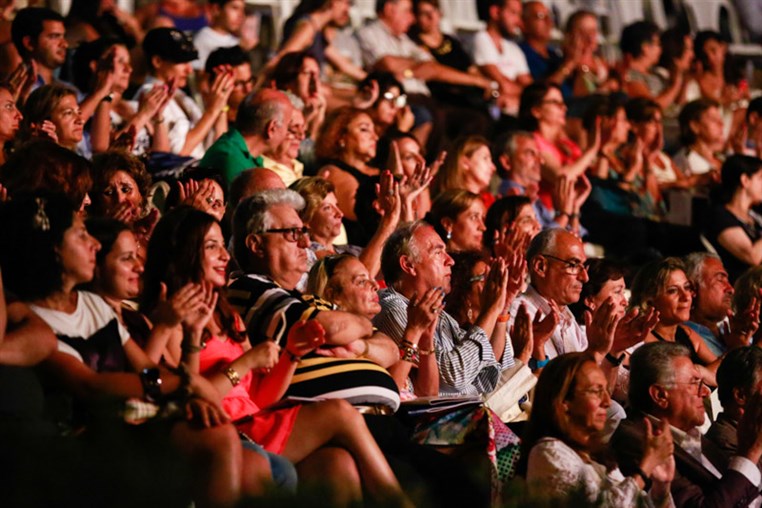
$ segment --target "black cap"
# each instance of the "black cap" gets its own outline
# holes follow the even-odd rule
[[[163,27],[150,30],[145,36],[142,44],[144,52],[149,59],[154,56],[160,56],[162,59],[178,63],[183,63],[192,61],[198,59],[198,53],[195,48],[191,37],[183,32],[174,28],[169,28]]]

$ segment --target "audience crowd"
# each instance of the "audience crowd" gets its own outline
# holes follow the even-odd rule
[[[752,66],[739,64],[721,33],[683,31],[640,20],[621,29],[615,59],[604,57],[597,13],[580,8],[562,20],[544,0],[473,0],[485,28],[463,39],[445,32],[440,0],[376,0],[376,16],[355,30],[349,27],[351,0],[300,0],[275,47],[266,47],[261,18],[244,0],[156,0],[127,13],[112,0],[73,0],[67,16],[43,6],[2,9],[0,40],[0,394],[0,504],[10,506],[249,506],[268,498],[325,506],[534,506],[552,502],[567,506],[741,507],[762,505],[762,98]]]

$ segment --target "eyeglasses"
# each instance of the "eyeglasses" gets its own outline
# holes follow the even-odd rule
[[[546,99],[548,100],[544,100],[540,103],[544,104],[548,104],[557,106],[562,107],[566,107],[566,103],[562,100],[556,99]]]
[[[393,103],[396,108],[404,108],[407,104],[407,97],[404,93],[396,97],[393,92],[387,91],[382,95],[383,99],[387,100]]]
[[[697,390],[695,395],[700,396],[703,390],[703,388],[707,386],[703,380],[704,379],[698,379],[693,381],[685,382],[673,382],[670,384],[677,385],[687,385],[696,386]]]
[[[285,239],[290,242],[297,242],[303,237],[309,235],[309,228],[305,226],[300,227],[284,228],[272,228],[264,231],[261,233],[278,233],[283,234]]]
[[[565,265],[564,270],[567,273],[571,275],[577,275],[583,271],[587,272],[587,268],[584,263],[577,260],[567,260],[559,258],[558,257],[546,254],[541,254],[543,257],[557,261]]]

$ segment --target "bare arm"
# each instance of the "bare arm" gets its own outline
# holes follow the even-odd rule
[[[38,364],[56,350],[57,344],[57,339],[50,327],[35,314],[25,303],[15,302],[7,305],[7,317],[8,327],[4,326],[0,327],[0,364],[23,366],[30,366]],[[0,314],[0,318],[5,325],[5,305],[1,305],[3,310]],[[0,300],[4,303],[2,292],[0,290]]]
[[[357,339],[370,336],[373,332],[371,322],[366,318],[352,313],[341,311],[322,311],[316,316],[315,320],[321,324],[325,330],[326,344],[333,345],[345,345]]]
[[[724,229],[718,236],[717,240],[720,245],[738,259],[743,262],[751,266],[758,266],[762,261],[762,238],[753,243],[740,226]]]

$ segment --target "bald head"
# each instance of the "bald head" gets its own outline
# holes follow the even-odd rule
[[[286,188],[282,179],[276,173],[269,169],[263,168],[254,168],[243,171],[231,184],[230,197],[230,204],[233,210],[240,201],[257,193],[265,190]]]
[[[236,119],[236,126],[243,136],[259,136],[266,138],[273,135],[273,127],[277,131],[279,127],[283,127],[283,137],[285,137],[285,132],[293,110],[291,103],[285,93],[278,90],[266,88],[248,95],[239,107]],[[284,139],[280,138],[275,144],[279,144]]]

